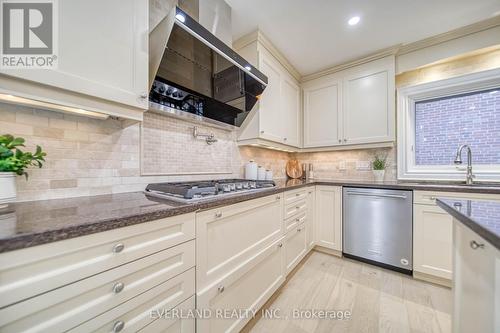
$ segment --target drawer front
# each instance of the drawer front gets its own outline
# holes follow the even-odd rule
[[[43,293],[84,278],[127,263],[195,238],[195,215],[192,213],[154,221],[85,236],[7,253],[0,255],[0,307],[8,305]]]
[[[284,218],[287,219],[291,217],[306,211],[307,209],[307,199],[303,199],[305,200],[299,200],[285,206]]]
[[[186,318],[188,312],[195,309],[195,297],[194,295],[170,311],[171,316],[161,317],[155,320],[150,324],[138,331],[140,333],[195,333],[195,318]],[[177,318],[181,315],[185,317]]]
[[[500,195],[496,194],[467,193],[455,192],[444,192],[422,191],[414,191],[414,204],[420,204],[435,205],[436,198],[458,198],[479,200],[500,201]]]
[[[307,189],[305,188],[300,188],[300,189],[288,191],[284,192],[284,202],[285,206],[294,202],[297,201],[306,199],[307,193]]]
[[[197,309],[202,310],[207,309],[214,313],[218,310],[258,310],[272,295],[284,281],[285,277],[285,271],[283,239],[279,239],[254,257],[245,265],[223,279],[214,284],[210,287],[198,292],[197,297]],[[217,318],[213,315],[210,319],[197,319],[197,332],[210,333],[233,332],[238,332],[252,318]]]
[[[297,226],[303,223],[307,220],[307,212],[302,212],[297,215],[290,218],[285,221],[286,229],[287,234],[290,230],[294,230]]]
[[[117,326],[124,326],[120,332],[136,332],[150,324],[155,320],[154,316],[171,309],[190,297],[195,294],[195,267],[155,287],[116,307],[69,331],[82,333],[97,332],[109,333],[115,331]]]
[[[55,332],[67,330],[111,309],[128,300],[158,285],[195,266],[195,247],[194,240],[182,244],[99,274],[5,308],[0,310],[0,332],[21,332],[29,330],[37,331],[42,330]],[[48,322],[47,318],[52,318]]]
[[[279,194],[273,196],[256,199],[215,210],[197,213],[196,261],[197,269],[197,288],[203,288],[226,275],[247,260],[267,246],[284,235],[284,222],[282,218],[282,200]]]
[[[292,271],[307,253],[307,244],[306,235],[305,224],[301,224],[294,229],[290,231],[286,236],[285,242],[286,262],[286,268],[287,274]]]

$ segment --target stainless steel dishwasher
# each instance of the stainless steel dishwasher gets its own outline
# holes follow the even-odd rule
[[[410,274],[412,270],[412,209],[413,195],[412,191],[362,188],[343,187],[343,252],[346,257],[355,259]]]

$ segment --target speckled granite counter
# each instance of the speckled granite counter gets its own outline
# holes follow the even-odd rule
[[[500,202],[468,200],[462,199],[445,199],[437,198],[437,204],[451,215],[458,221],[462,223],[500,250]]]
[[[223,198],[218,198],[196,203],[181,203],[150,197],[141,192],[85,197],[18,203],[0,211],[0,252],[4,252],[76,237],[154,220],[176,215],[222,206],[311,185],[321,185],[367,187],[394,189],[495,193],[500,194],[500,187],[480,186],[473,187],[453,184],[426,183],[386,182],[371,182],[336,180],[315,180],[311,181],[295,180],[277,181],[277,187],[264,191],[245,194],[239,194]]]

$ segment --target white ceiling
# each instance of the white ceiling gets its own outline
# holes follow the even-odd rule
[[[500,11],[500,0],[308,0],[226,0],[232,8],[233,41],[259,28],[263,32],[301,74],[305,75],[367,55],[381,49],[401,43],[409,43],[498,15]],[[355,26],[349,26],[346,20],[355,15],[362,17],[360,23]]]

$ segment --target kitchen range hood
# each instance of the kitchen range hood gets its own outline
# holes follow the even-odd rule
[[[149,96],[150,106],[150,111],[169,113],[210,122],[222,125],[240,126],[258,100],[267,84],[267,77],[239,55],[179,7],[174,7],[166,17],[150,33],[150,52],[150,71],[154,71],[155,75],[150,74],[151,88]]]

